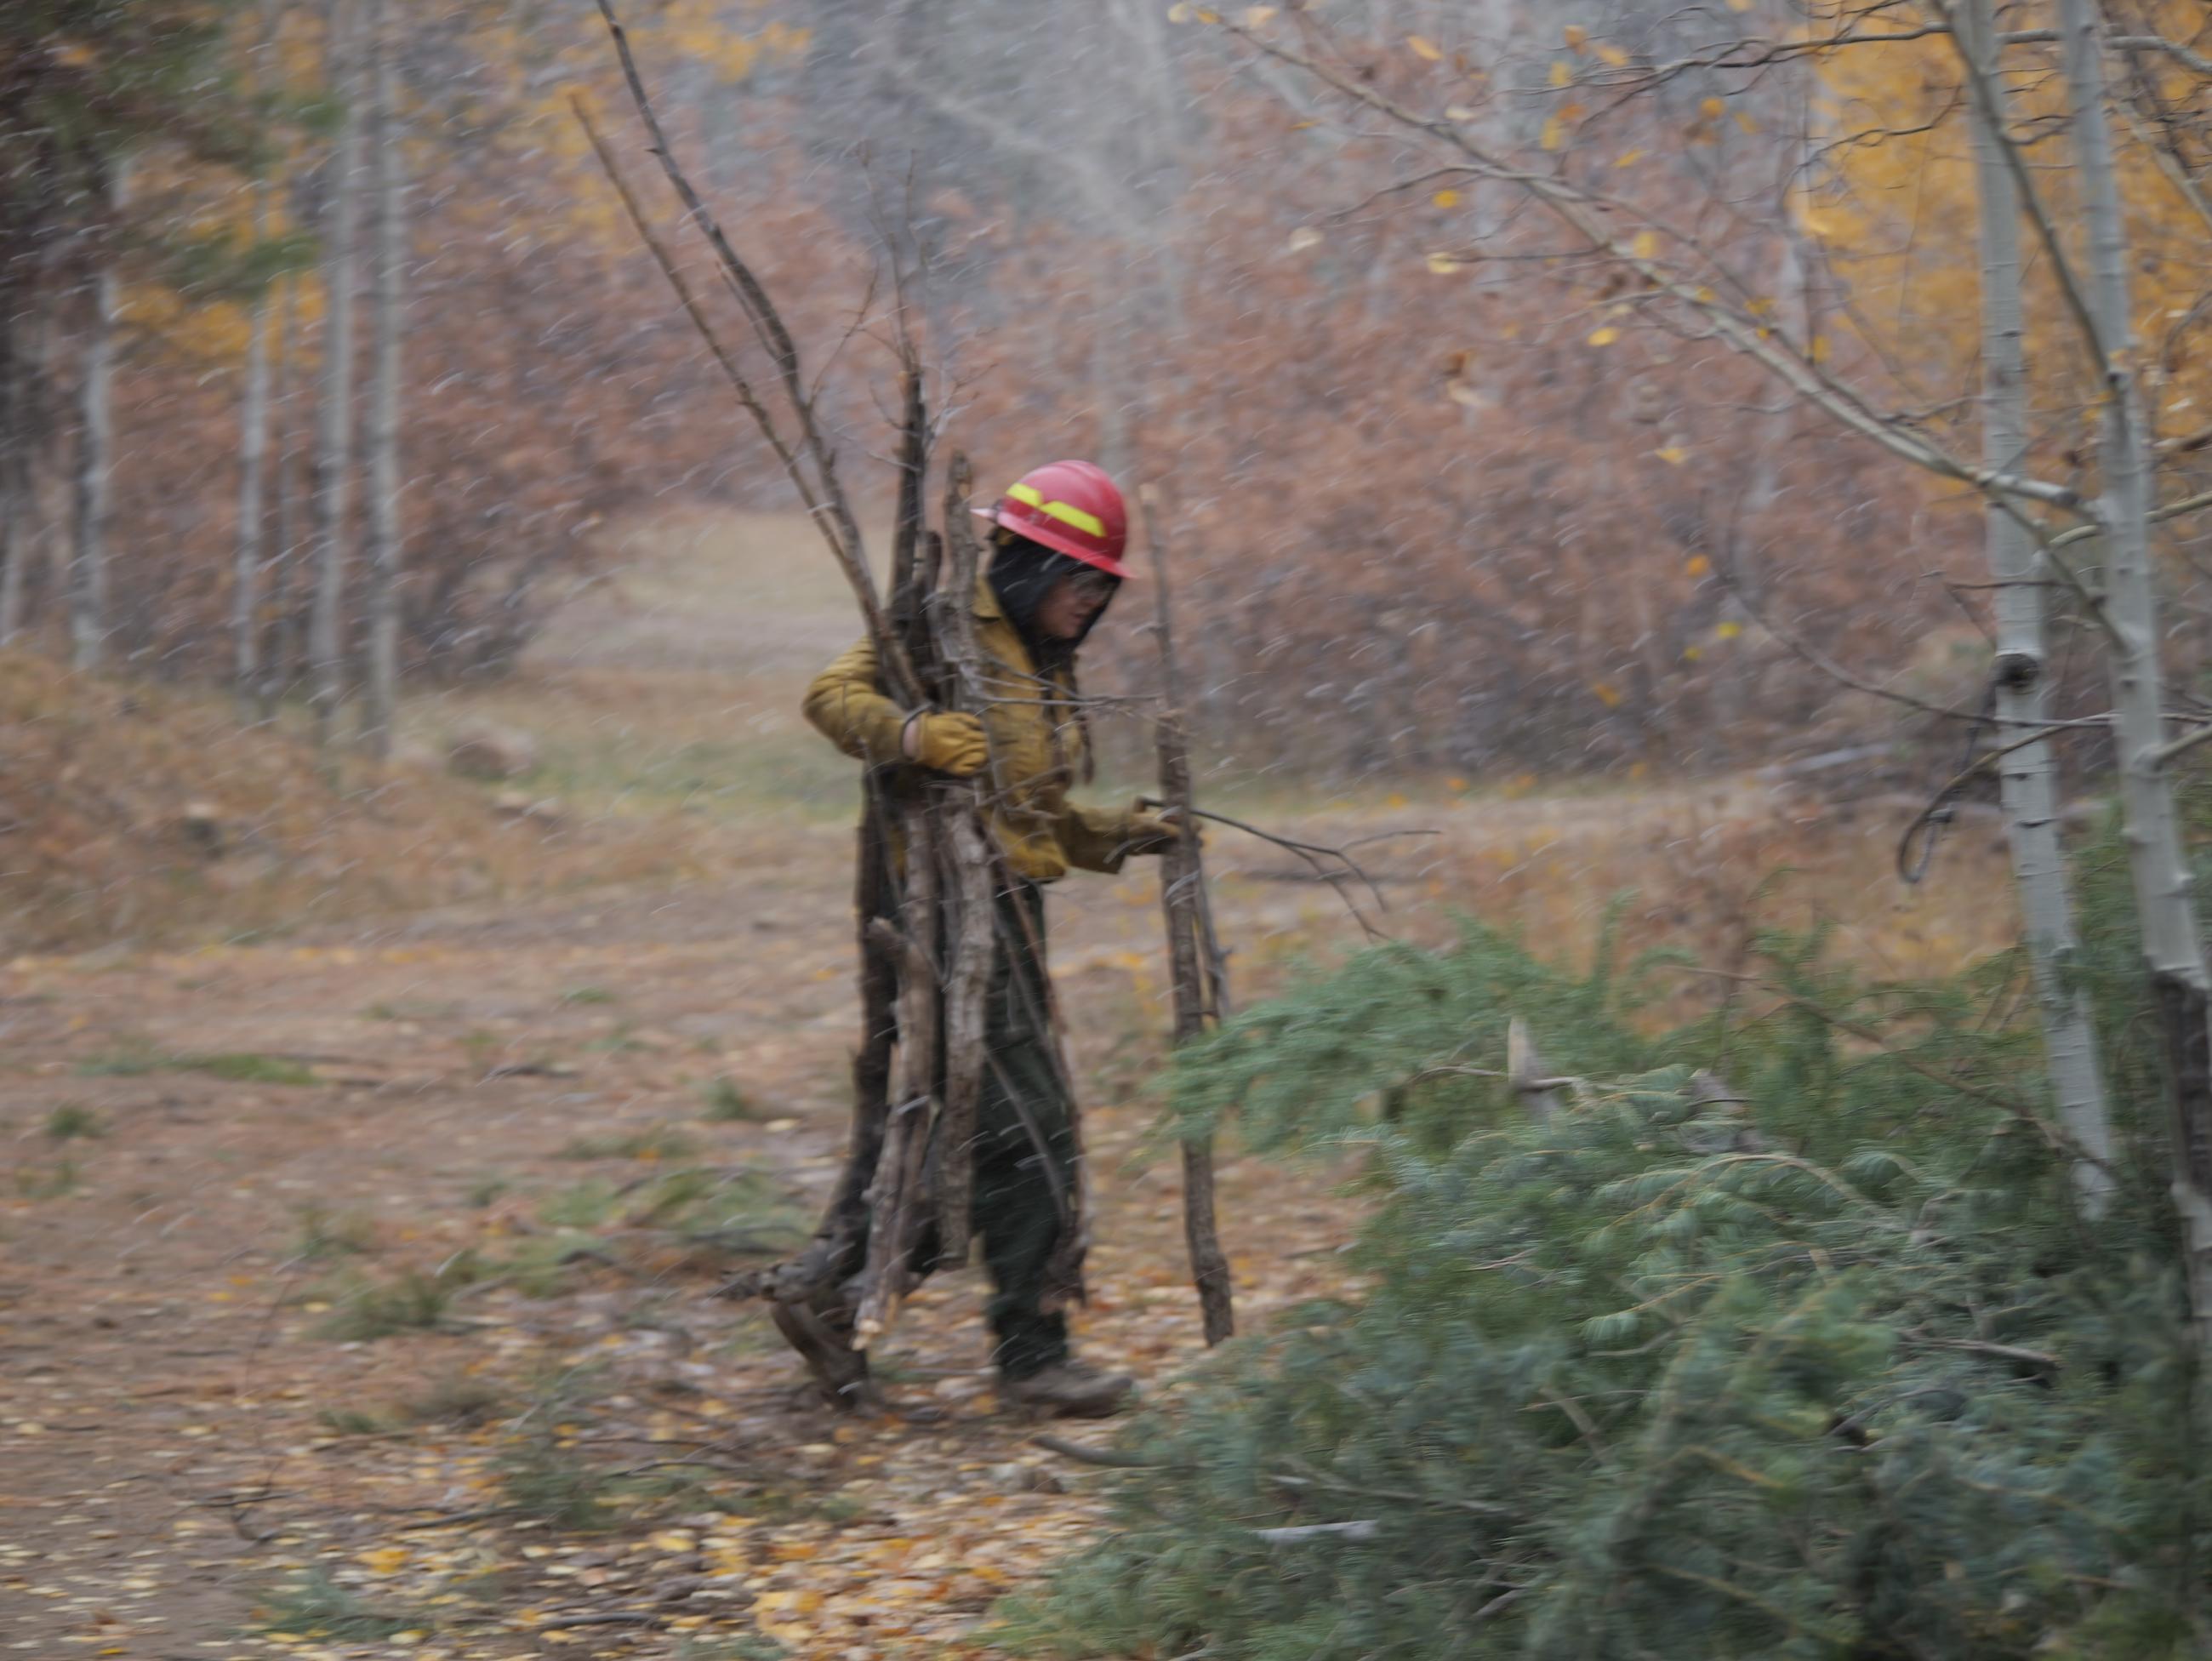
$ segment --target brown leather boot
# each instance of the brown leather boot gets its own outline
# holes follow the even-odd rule
[[[1071,1360],[1051,1365],[1037,1372],[1018,1378],[1000,1378],[999,1395],[1009,1404],[1043,1416],[1099,1419],[1113,1415],[1129,1404],[1134,1394],[1134,1381],[1126,1374],[1109,1374],[1080,1362]]]

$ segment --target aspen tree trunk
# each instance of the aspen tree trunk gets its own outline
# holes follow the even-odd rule
[[[349,0],[331,0],[325,10],[325,80],[341,110],[340,125],[330,161],[322,219],[325,313],[313,497],[314,589],[309,636],[318,743],[330,741],[345,690],[346,660],[343,611],[347,588],[348,487],[351,453],[352,311],[359,135],[358,88]]]
[[[265,555],[264,472],[267,451],[270,380],[270,346],[271,299],[265,289],[252,307],[242,395],[237,537],[234,578],[234,690],[242,719],[251,719],[260,687],[260,581]],[[268,186],[266,179],[257,179],[253,186],[252,228],[257,241],[266,234]]]
[[[12,642],[20,628],[24,564],[29,555],[31,539],[27,532],[32,508],[28,456],[30,438],[28,376],[14,295],[0,295],[0,648]]]
[[[73,537],[70,559],[70,617],[72,665],[82,671],[97,667],[102,660],[108,629],[106,547],[112,468],[112,391],[113,339],[118,286],[112,233],[127,188],[127,164],[122,158],[100,158],[94,167],[94,210],[106,244],[97,252],[81,372],[79,441],[74,482]]]
[[[19,396],[25,399],[26,430],[45,440],[28,443],[22,454],[27,531],[18,614],[19,628],[37,628],[46,605],[66,591],[72,533],[69,526],[71,481],[64,477],[62,458],[51,435],[59,425],[54,374],[57,302],[51,295],[40,298],[29,314],[27,337],[19,337],[20,365],[24,378],[19,384]]]
[[[2102,1215],[2110,1201],[2112,1139],[2096,1042],[2084,995],[2067,972],[2078,947],[2060,833],[2054,747],[2047,739],[2011,751],[2002,761],[2001,786],[2012,858],[2056,1101],[2063,1124],[2092,1160],[2076,1160],[2073,1177],[2081,1208],[2091,1219]],[[2027,440],[2018,202],[2015,181],[2003,155],[2004,94],[1990,0],[1966,0],[1958,9],[1962,49],[1970,54],[1991,99],[1971,104],[1980,214],[1984,461],[1991,469],[2009,472],[2020,466]],[[1996,709],[2006,741],[2030,733],[2047,713],[2042,559],[2025,525],[1993,505],[1986,510],[1987,548],[1996,593]]]
[[[2090,0],[2061,0],[2058,7],[2075,167],[2088,235],[2088,301],[2106,383],[2100,446],[2103,492],[2095,506],[2106,541],[2105,599],[2114,638],[2106,645],[2131,874],[2168,1071],[2172,1143],[2172,1190],[2183,1226],[2185,1257],[2199,1344],[2212,1343],[2212,1028],[2208,1027],[2208,977],[2165,751],[2159,628],[2148,540],[2149,444],[2136,380],[2128,242],[2107,117],[2099,8]]]
[[[368,660],[365,738],[370,753],[380,759],[389,754],[397,700],[401,540],[399,443],[404,283],[407,230],[402,129],[396,104],[392,0],[377,0],[372,16],[375,118],[373,189],[378,217],[374,286],[374,377],[368,417]]]
[[[294,369],[301,334],[298,277],[287,277],[274,348],[272,415],[276,428],[274,545],[270,562],[267,640],[261,706],[264,715],[273,715],[282,699],[297,684],[300,673],[300,640],[298,603],[295,593],[299,551],[298,461],[295,442]]]

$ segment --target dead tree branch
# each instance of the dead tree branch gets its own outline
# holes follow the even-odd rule
[[[1212,932],[1200,844],[1180,669],[1174,648],[1166,548],[1141,488],[1137,494],[1139,520],[1151,551],[1155,583],[1156,636],[1161,656],[1167,703],[1156,729],[1160,790],[1167,810],[1176,818],[1180,834],[1161,852],[1161,891],[1174,995],[1174,1043],[1179,1047],[1201,1036],[1210,1019],[1218,1019],[1226,1002],[1225,970]],[[1215,1196],[1212,1134],[1191,1130],[1181,1137],[1186,1244],[1208,1346],[1218,1344],[1234,1334],[1231,1272],[1219,1236]]]

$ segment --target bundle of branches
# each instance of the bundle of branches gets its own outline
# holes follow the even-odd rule
[[[1013,1619],[1025,1653],[1268,1657],[2162,1657],[2204,1652],[2206,1463],[2191,1425],[2197,1373],[2160,1171],[2156,1080],[2126,1103],[2131,1132],[2111,1214],[2092,1232],[2073,1220],[2064,1154],[2045,1136],[2033,1027],[2002,1017],[2027,982],[2018,957],[1946,984],[1863,986],[1824,966],[1807,942],[1775,941],[1735,1019],[1651,1039],[1625,1019],[1628,979],[1552,970],[1504,936],[1476,928],[1449,954],[1381,949],[1183,1052],[1176,1092],[1194,1126],[1237,1104],[1252,1134],[1282,1145],[1359,1139],[1382,1197],[1359,1253],[1372,1288],[1358,1301],[1309,1306],[1236,1351],[1176,1409],[1127,1430],[1112,1530]],[[1553,1060],[1607,1081],[1563,1080],[1564,1111],[1532,1117],[1509,1077],[1509,1009],[1523,1013]],[[2142,1007],[2137,986],[2100,977],[2115,1017]]]
[[[726,1295],[768,1297],[775,1321],[832,1402],[850,1409],[874,1404],[866,1351],[891,1325],[904,1294],[938,1263],[958,1264],[969,1255],[977,1105],[988,1063],[985,1001],[998,954],[1041,956],[1024,912],[996,903],[1016,885],[986,822],[983,782],[931,776],[896,765],[871,770],[859,841],[856,893],[864,1031],[854,1067],[854,1106],[847,1163],[812,1241],[793,1259],[729,1283]],[[773,448],[853,589],[874,650],[880,691],[902,708],[981,713],[988,701],[972,606],[981,556],[969,514],[969,465],[956,453],[946,469],[942,531],[923,526],[931,447],[920,355],[906,326],[903,273],[895,269],[896,344],[902,371],[898,496],[888,606],[878,598],[854,514],[801,368],[799,348],[775,304],[677,163],[610,0],[599,0],[653,151],[690,221],[706,239],[775,379],[765,394],[721,340],[678,265],[657,237],[580,100],[574,110],[642,239],[739,400]],[[1197,838],[1189,835],[1169,852],[1164,891],[1176,975],[1178,1040],[1194,1035],[1225,1007],[1221,953],[1206,916]],[[1185,1141],[1187,1232],[1210,1343],[1231,1332],[1229,1275],[1214,1227],[1210,1135]],[[1073,1127],[1077,1156],[1065,1169],[1035,1128],[1038,1156],[1060,1174],[1060,1230],[1044,1288],[1048,1305],[1080,1299],[1085,1240],[1079,1120]],[[1187,826],[1194,822],[1188,754],[1179,709],[1160,727],[1164,790]],[[1054,1011],[1037,1011],[1071,1114],[1076,1099]],[[1159,595],[1161,642],[1174,681],[1164,582]]]
[[[934,1266],[964,1262],[971,1237],[972,1151],[987,1054],[985,1001],[997,953],[1036,952],[1042,942],[1010,937],[1027,915],[995,904],[1013,884],[983,819],[983,784],[891,768],[870,770],[858,850],[854,911],[859,921],[863,1033],[853,1068],[854,1109],[846,1165],[813,1240],[793,1259],[730,1283],[728,1294],[768,1296],[777,1323],[834,1403],[851,1409],[874,1405],[865,1352],[890,1325],[904,1293]],[[972,609],[980,557],[968,510],[969,467],[957,454],[948,468],[942,532],[923,530],[921,504],[927,465],[927,423],[917,374],[908,365],[890,624],[893,642],[913,681],[896,693],[906,704],[979,713],[984,705],[983,672]],[[1081,1160],[1060,1172],[1060,1241],[1048,1271],[1048,1296],[1060,1301],[1080,1299],[1085,1237]],[[1037,1011],[1072,1110],[1076,1099],[1054,1011]],[[1037,1156],[1058,1170],[1056,1154],[1039,1136]]]

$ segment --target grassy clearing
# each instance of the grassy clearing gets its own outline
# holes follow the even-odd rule
[[[592,1232],[611,1230],[654,1234],[683,1247],[747,1255],[782,1249],[803,1237],[809,1218],[805,1208],[768,1172],[749,1169],[729,1171],[686,1165],[647,1181],[618,1184],[602,1179],[589,1179],[549,1195],[536,1208],[539,1220],[574,1238],[599,1244],[604,1238]]]
[[[429,1000],[402,999],[372,1002],[362,1011],[364,1019],[383,1022],[415,1022],[454,1019],[462,1013],[462,1006],[456,1002]]]
[[[507,1396],[495,1383],[462,1372],[440,1378],[421,1391],[402,1398],[394,1407],[394,1417],[410,1425],[475,1428],[495,1420],[507,1409]]]
[[[300,1207],[296,1213],[299,1231],[293,1250],[294,1256],[308,1261],[325,1261],[373,1254],[377,1245],[375,1224],[368,1215],[356,1212],[334,1214],[319,1204],[312,1203]]]
[[[481,1265],[466,1255],[433,1274],[410,1268],[384,1281],[357,1278],[341,1283],[330,1300],[336,1305],[318,1329],[320,1335],[340,1342],[373,1342],[407,1332],[451,1329],[451,1308],[458,1293],[481,1277]]]
[[[751,1100],[727,1074],[718,1074],[700,1087],[702,1104],[700,1117],[709,1123],[754,1123],[773,1116]]]
[[[664,876],[687,865],[681,827],[639,819],[552,828],[500,815],[484,789],[445,776],[434,757],[380,765],[339,751],[334,784],[297,711],[264,726],[240,728],[232,701],[222,693],[69,671],[33,649],[0,650],[0,763],[19,805],[37,811],[32,834],[20,837],[0,921],[20,952],[46,953],[125,937],[151,943],[274,938],[307,925],[477,897],[559,891],[583,883]],[[216,810],[212,822],[199,817],[202,802]],[[394,822],[414,833],[395,841]]]
[[[334,1580],[327,1571],[319,1567],[303,1570],[263,1597],[255,1610],[257,1632],[267,1638],[312,1642],[330,1641],[350,1644],[380,1643],[409,1631],[425,1631],[434,1624],[428,1615],[380,1599],[374,1602]]]
[[[559,1150],[560,1158],[582,1161],[618,1159],[643,1160],[669,1160],[684,1159],[696,1150],[696,1141],[678,1128],[659,1124],[635,1131],[578,1138]]]
[[[317,1414],[317,1422],[325,1429],[342,1438],[389,1435],[394,1427],[389,1420],[375,1413],[355,1409],[325,1409]]]
[[[106,1133],[106,1125],[92,1109],[80,1103],[70,1102],[58,1104],[48,1114],[44,1127],[46,1136],[57,1141],[103,1137]]]
[[[307,1064],[289,1057],[248,1052],[200,1054],[166,1051],[142,1039],[128,1039],[81,1060],[76,1069],[80,1075],[93,1077],[134,1077],[167,1072],[197,1072],[232,1082],[313,1086],[325,1083]]]
[[[22,1199],[37,1202],[64,1198],[77,1191],[82,1184],[82,1170],[74,1159],[64,1158],[49,1166],[26,1165],[16,1171],[14,1177],[15,1192]]]

